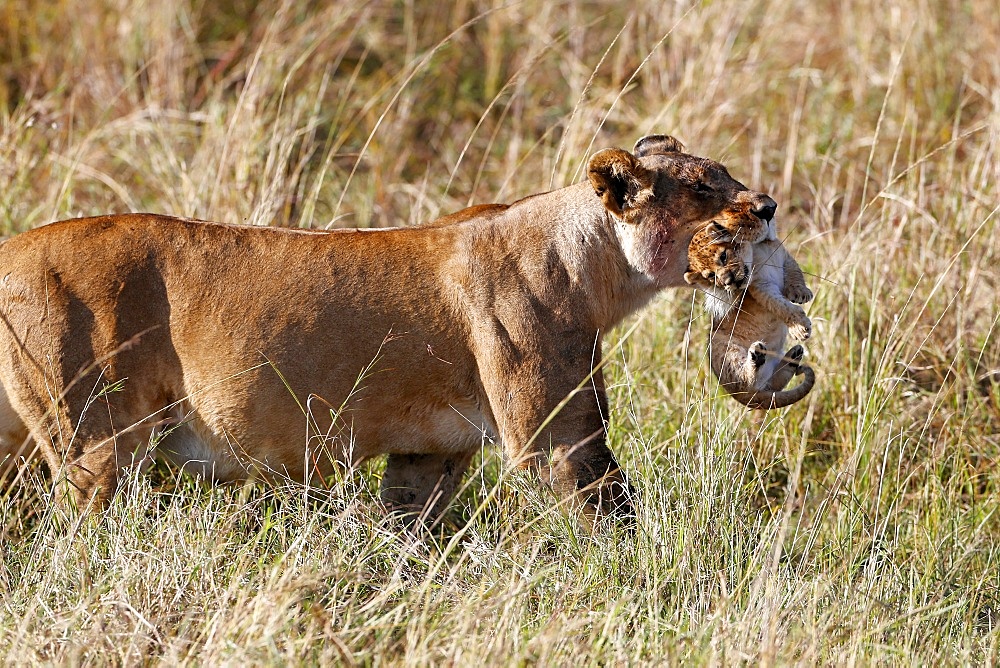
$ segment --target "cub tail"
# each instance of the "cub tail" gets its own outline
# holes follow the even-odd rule
[[[752,409],[761,409],[765,410],[781,408],[794,404],[805,397],[812,390],[815,380],[815,374],[811,367],[803,365],[797,370],[796,375],[802,374],[803,378],[800,383],[791,389],[777,391],[759,390],[730,392],[731,396],[740,403]]]

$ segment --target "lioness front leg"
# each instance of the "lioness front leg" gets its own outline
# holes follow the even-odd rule
[[[381,499],[389,510],[401,513],[405,521],[410,524],[419,518],[430,524],[442,514],[461,483],[462,477],[473,457],[474,450],[467,453],[451,454],[389,454],[381,485]]]
[[[548,454],[548,464],[539,467],[540,473],[559,496],[581,504],[584,515],[590,524],[602,517],[613,517],[630,521],[635,518],[632,503],[633,493],[612,453],[606,444],[604,426],[597,431],[574,443],[565,442],[553,445]]]
[[[589,382],[570,386],[569,381],[579,383],[590,377],[589,362],[571,373],[564,369],[551,369],[546,373],[521,377],[516,387],[499,384],[495,378],[484,378],[497,427],[507,459],[518,467],[536,471],[542,481],[560,498],[581,509],[588,525],[602,517],[616,517],[630,522],[634,519],[632,493],[616,460],[606,443],[605,417],[608,411],[601,372],[596,370]]]
[[[148,443],[152,428],[141,413],[143,406],[137,410],[128,402],[134,398],[128,388],[95,396],[94,388],[104,382],[96,370],[89,373],[80,372],[80,381],[45,378],[41,379],[57,388],[68,386],[58,401],[47,400],[52,386],[19,382],[19,376],[6,384],[5,391],[18,398],[21,408],[34,426],[32,436],[53,477],[54,499],[65,507],[72,507],[79,511],[103,510],[115,495],[128,470],[148,464]]]

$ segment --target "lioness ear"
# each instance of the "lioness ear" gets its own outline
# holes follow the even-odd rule
[[[667,135],[651,135],[642,138],[635,144],[634,151],[635,155],[639,157],[656,154],[663,154],[684,151],[684,145],[675,138]]]
[[[588,177],[596,193],[602,200],[606,208],[613,214],[620,216],[629,209],[641,204],[652,195],[649,185],[650,178],[647,170],[640,165],[636,157],[624,150],[616,148],[608,148],[600,151],[592,156],[588,165]]]

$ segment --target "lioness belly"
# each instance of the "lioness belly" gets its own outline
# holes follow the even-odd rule
[[[154,439],[156,443],[155,454],[168,460],[188,473],[205,479],[223,482],[242,480],[248,476],[249,462],[243,462],[229,451],[226,443],[203,429],[198,429],[190,424],[179,424],[162,431]]]
[[[412,404],[390,411],[383,406],[367,410],[352,411],[348,420],[325,420],[309,413],[247,415],[229,429],[213,414],[206,420],[201,419],[199,411],[186,404],[175,412],[175,417],[153,437],[155,453],[191,474],[207,479],[223,482],[242,480],[256,473],[273,480],[305,481],[330,475],[335,465],[346,466],[385,454],[456,454],[473,452],[494,438],[493,431],[472,402],[457,401],[444,406]]]

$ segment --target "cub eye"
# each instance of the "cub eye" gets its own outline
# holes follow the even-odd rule
[[[728,255],[727,251],[723,250],[719,256],[718,260],[720,264],[725,264],[727,261]]]
[[[693,184],[693,188],[696,192],[705,193],[709,192],[713,190],[710,185],[700,181],[698,181]]]

